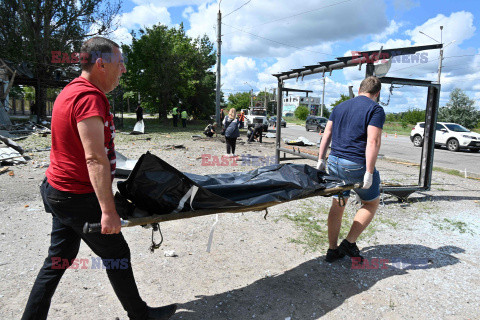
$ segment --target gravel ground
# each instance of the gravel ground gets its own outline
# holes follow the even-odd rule
[[[141,295],[152,306],[177,303],[180,309],[172,319],[314,319],[322,318],[395,319],[480,319],[479,297],[480,227],[480,181],[470,180],[434,171],[432,191],[412,194],[409,203],[399,203],[396,198],[385,196],[378,213],[368,231],[357,241],[367,259],[388,259],[391,263],[369,269],[353,269],[351,261],[347,259],[331,264],[324,262],[325,242],[317,242],[315,246],[303,243],[310,229],[295,222],[297,217],[306,216],[317,229],[316,238],[325,237],[325,217],[331,199],[320,197],[286,203],[272,207],[266,220],[263,212],[219,214],[210,254],[206,252],[208,237],[215,219],[214,215],[163,223],[161,227],[165,239],[161,248],[152,254],[148,250],[151,232],[140,227],[124,228],[123,232],[131,248],[134,270]],[[48,152],[32,152],[28,164],[11,167],[15,175],[3,174],[0,178],[0,319],[19,319],[34,280],[47,253],[52,218],[44,212],[38,190],[48,159]],[[126,314],[116,298],[103,270],[89,269],[67,270],[54,296],[49,319],[127,319]],[[162,158],[182,171],[204,174],[254,169],[254,166],[201,166],[201,154],[222,155],[226,146],[218,139],[193,141],[188,134],[171,134],[151,134],[140,136],[116,135],[117,149],[128,157],[136,158],[148,150]],[[377,166],[385,183],[410,183],[416,181],[419,168],[380,159]],[[273,139],[265,139],[265,144],[245,144],[241,138],[236,153],[272,157],[274,153]],[[49,138],[33,136],[20,142],[26,148],[49,146]],[[92,260],[93,254],[83,242],[78,257]],[[359,205],[348,203],[345,220],[349,222]],[[405,265],[409,262],[429,262],[422,267]],[[183,144],[187,149],[170,149],[168,145]],[[164,252],[174,250],[177,257],[165,257]],[[313,165],[313,161],[297,160]]]

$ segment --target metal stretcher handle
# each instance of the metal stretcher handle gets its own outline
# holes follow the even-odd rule
[[[83,233],[100,233],[101,231],[101,223],[92,223],[86,222],[84,225],[83,229]],[[124,227],[128,226],[128,224],[126,221],[122,220],[121,221],[121,226]]]
[[[101,231],[101,223],[92,223],[86,222],[84,225],[83,229],[83,233],[100,233]]]

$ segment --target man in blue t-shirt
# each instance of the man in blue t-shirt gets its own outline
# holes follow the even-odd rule
[[[328,263],[342,258],[346,255],[359,260],[363,259],[356,244],[356,240],[369,224],[374,216],[379,204],[380,186],[380,173],[375,169],[375,165],[381,143],[381,136],[383,125],[385,121],[385,113],[383,109],[377,102],[381,88],[381,83],[379,79],[373,76],[365,79],[361,83],[357,97],[344,102],[335,107],[326,126],[320,146],[317,169],[323,171],[327,165],[329,174],[354,183],[363,182],[362,188],[354,189],[362,202],[362,207],[358,210],[348,235],[338,247],[337,243],[343,214],[350,191],[343,192],[344,204],[339,203],[338,196],[333,197],[328,219],[328,229],[329,247],[326,257]],[[331,141],[331,150],[327,163],[325,160],[328,147]]]

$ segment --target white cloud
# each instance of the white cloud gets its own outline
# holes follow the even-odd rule
[[[189,7],[185,8],[182,14],[182,17],[186,19],[188,19],[191,13],[193,13],[195,11],[192,6],[187,6]]]
[[[244,57],[237,57],[233,59],[229,59],[221,68],[222,76],[222,89],[227,93],[231,93],[235,91],[249,91],[253,87],[254,91],[259,91],[256,85],[257,81],[257,77],[258,69],[254,60],[250,58]],[[244,83],[248,81],[248,84]]]
[[[223,39],[222,50],[227,54],[255,57],[271,56],[274,52],[280,52],[285,55],[297,49],[289,46],[300,48],[318,45],[318,43],[352,39],[358,36],[365,35],[385,29],[388,25],[385,13],[385,3],[381,0],[359,0],[353,3],[344,3],[337,5],[332,1],[324,1],[321,6],[317,0],[304,0],[300,8],[298,2],[287,0],[254,1],[230,15],[227,14],[238,7],[238,2],[222,2],[223,21],[222,29]],[[206,34],[212,39],[216,39],[214,27],[217,21],[218,3],[200,5],[197,12],[191,14],[190,19],[191,29],[187,31],[190,36],[197,36]],[[309,10],[309,13],[299,14]]]
[[[469,12],[461,11],[452,13],[449,17],[439,14],[435,18],[430,19],[423,24],[411,30],[405,31],[406,35],[410,36],[415,45],[429,44],[436,43],[435,41],[420,33],[421,31],[439,42],[441,39],[441,33],[440,26],[443,26],[443,43],[447,44],[455,39],[455,45],[460,45],[464,41],[474,36],[476,29],[473,23],[473,14]]]
[[[382,33],[374,35],[373,38],[374,41],[379,41],[383,40],[389,36],[396,33],[403,24],[402,23],[398,23],[394,20],[393,19],[390,23],[390,24]]]
[[[134,7],[132,11],[127,13],[123,13],[120,17],[120,23],[122,27],[130,29],[136,28],[149,27],[153,25],[161,23],[167,25],[171,25],[171,18],[169,13],[166,7],[160,6],[159,7],[152,3],[149,4],[141,5]]]
[[[110,39],[111,39],[121,45],[121,44],[130,45],[132,42],[132,35],[130,34],[128,29],[124,27],[120,27],[110,35]]]

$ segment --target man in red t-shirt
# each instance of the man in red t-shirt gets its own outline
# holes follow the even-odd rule
[[[88,40],[82,45],[81,58],[82,73],[62,90],[54,103],[51,126],[52,136],[51,163],[46,173],[46,178],[41,186],[41,192],[46,211],[52,214],[51,242],[48,256],[34,284],[28,301],[22,319],[46,319],[52,297],[59,282],[66,269],[70,266],[79,265],[77,256],[81,238],[101,258],[113,288],[130,319],[168,319],[175,313],[176,305],[154,308],[148,307],[138,293],[131,265],[129,247],[120,231],[121,222],[115,207],[112,185],[116,164],[114,145],[115,129],[109,103],[105,95],[116,87],[122,74],[126,72],[119,46],[113,41],[100,37],[95,37]],[[101,222],[101,234],[84,234],[82,229],[86,221],[91,222]],[[88,264],[83,261],[79,268],[88,268]]]

